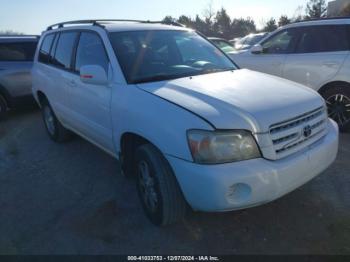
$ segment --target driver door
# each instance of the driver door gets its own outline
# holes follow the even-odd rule
[[[287,29],[276,33],[267,39],[262,43],[263,52],[254,54],[250,50],[247,55],[238,56],[235,60],[242,68],[246,68],[257,71],[281,77],[283,73],[283,69],[287,55],[294,49],[295,44],[297,40],[297,35],[296,30],[292,29]]]

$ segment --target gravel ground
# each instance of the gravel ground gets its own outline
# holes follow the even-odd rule
[[[263,206],[242,211],[219,214],[197,213],[191,212],[184,221],[176,225],[163,228],[157,228],[150,224],[144,215],[137,197],[134,181],[121,176],[118,162],[94,146],[78,137],[66,144],[60,146],[50,141],[44,130],[40,114],[36,109],[32,111],[12,113],[5,121],[0,122],[0,254],[187,254],[350,254],[350,134],[342,135],[339,155],[334,165],[321,175],[301,188],[274,202]]]

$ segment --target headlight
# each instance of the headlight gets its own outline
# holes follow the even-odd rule
[[[242,130],[232,131],[215,131],[193,130],[188,130],[187,135],[190,149],[195,162],[201,164],[218,164],[234,162],[262,157],[261,156],[260,152],[255,140],[250,132]]]

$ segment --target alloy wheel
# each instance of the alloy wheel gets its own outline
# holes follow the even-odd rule
[[[47,106],[45,106],[44,111],[44,116],[45,124],[49,133],[52,135],[56,134],[55,133],[55,127],[54,118],[51,108]]]
[[[327,104],[329,117],[330,117],[335,120],[338,124],[338,125],[342,127],[350,123],[350,98],[345,95],[341,94],[337,94],[330,96],[326,101]]]
[[[138,175],[140,191],[142,198],[143,201],[148,210],[153,213],[157,211],[158,205],[158,196],[156,190],[155,183],[155,179],[152,177],[148,163],[145,161],[140,161],[138,165]]]

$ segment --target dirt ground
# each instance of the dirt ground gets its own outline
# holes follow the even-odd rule
[[[121,176],[118,162],[97,148],[78,137],[66,144],[60,145],[51,142],[46,134],[38,110],[13,113],[4,121],[0,122],[0,254],[178,254],[213,254],[217,255],[230,254],[350,254],[350,134],[341,135],[339,156],[332,167],[315,179],[299,189],[276,201],[263,206],[242,211],[219,214],[196,213],[192,212],[182,223],[164,228],[158,228],[149,223],[144,215],[137,197],[134,181]]]

